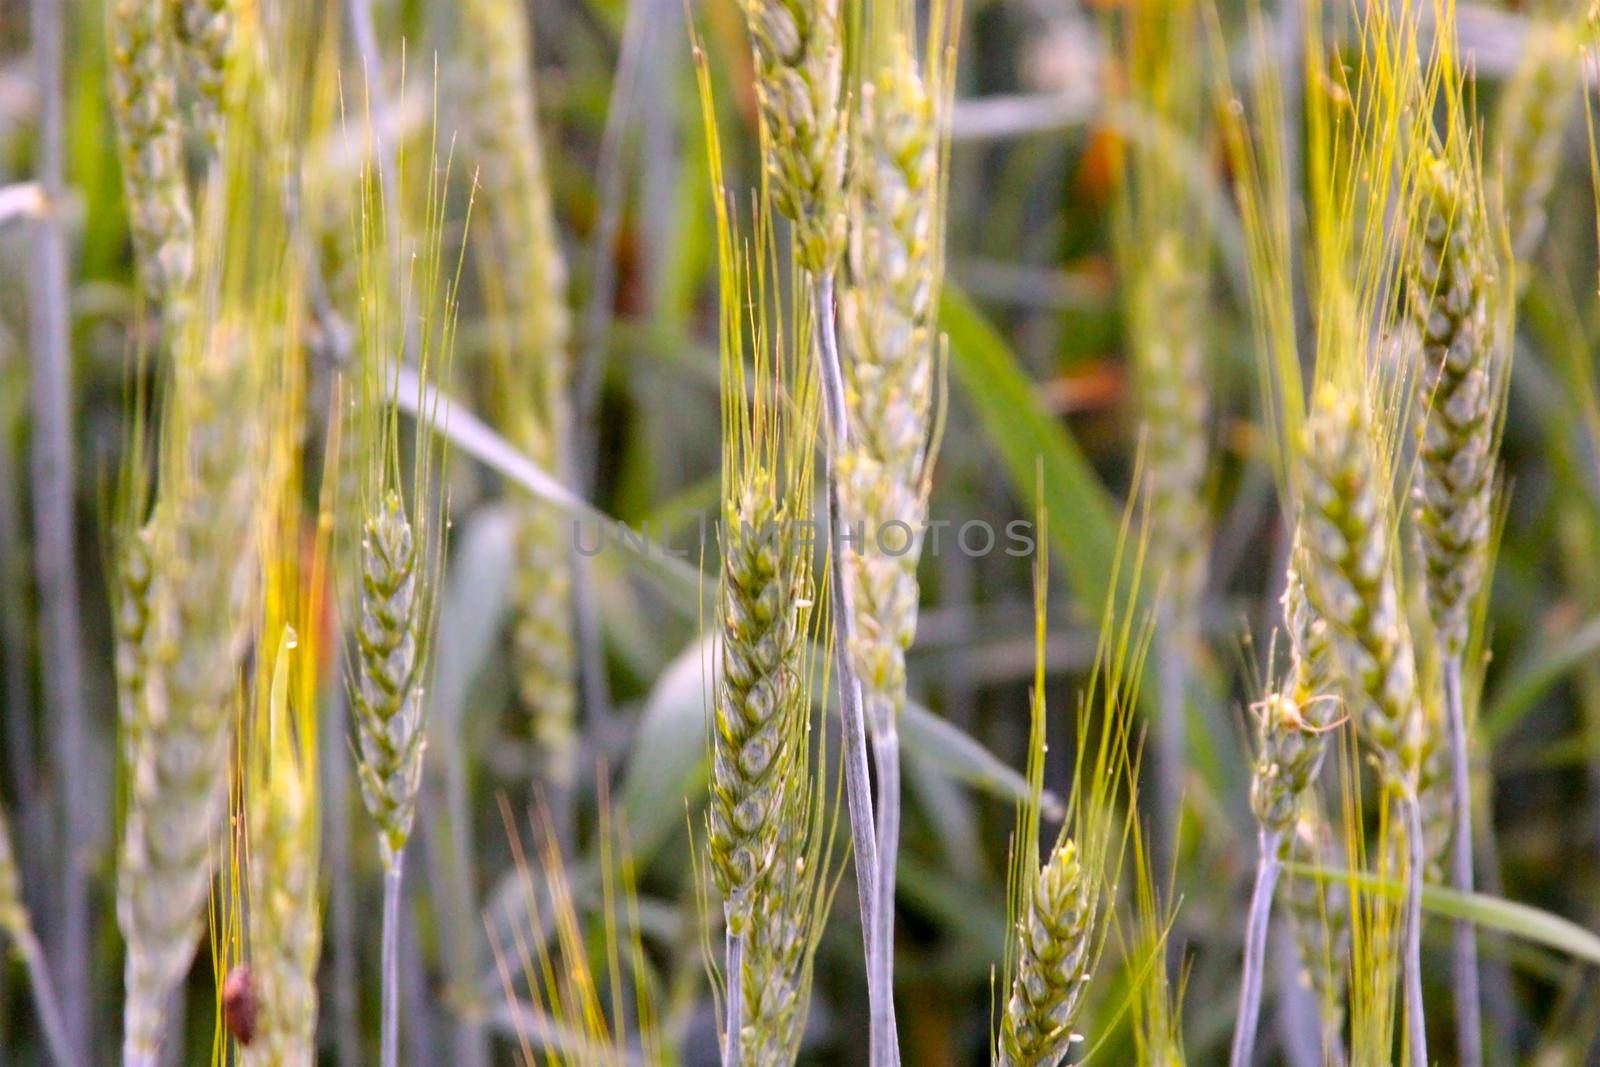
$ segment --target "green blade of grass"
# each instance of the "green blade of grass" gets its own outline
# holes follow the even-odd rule
[[[1492,930],[1558,951],[1574,959],[1600,966],[1600,936],[1572,921],[1535,907],[1480,893],[1464,893],[1437,886],[1426,886],[1423,890],[1423,909],[1439,917],[1468,920],[1483,929]],[[1396,899],[1402,895],[1403,887],[1399,882],[1374,875],[1291,862],[1285,864],[1285,871],[1330,882],[1343,882]]]

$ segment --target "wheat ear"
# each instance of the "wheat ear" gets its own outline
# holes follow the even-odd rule
[[[465,47],[475,68],[471,83],[470,130],[487,224],[485,242],[492,251],[490,272],[509,272],[516,282],[495,286],[506,316],[502,373],[507,387],[500,406],[503,426],[514,441],[547,469],[562,470],[571,325],[566,300],[567,270],[557,235],[543,146],[539,137],[530,27],[520,0],[471,0],[463,5]],[[561,514],[536,501],[518,505],[518,564],[513,590],[515,612],[512,652],[518,696],[530,718],[545,785],[561,796],[570,789],[577,767],[576,653],[572,629],[572,567]]]
[[[139,272],[147,295],[158,304],[186,289],[194,269],[194,224],[184,166],[176,68],[176,45],[169,4],[155,0],[114,0],[107,13],[113,115],[117,129],[126,198]]]
[[[227,100],[228,83],[238,15],[234,9],[239,0],[167,0],[175,5],[186,75],[192,88],[196,125],[205,134],[214,155],[220,150]]]
[[[359,778],[366,807],[377,825],[385,867],[382,986],[381,1063],[392,1067],[398,1062],[398,1016],[397,931],[404,848],[411,831],[421,774],[424,731],[418,650],[421,606],[418,587],[419,553],[412,527],[398,490],[388,489],[365,522],[360,552],[361,599],[357,641],[360,676],[351,696],[356,725]]]
[[[793,225],[795,251],[801,265],[817,275],[832,270],[844,249],[846,230],[845,171],[848,142],[843,75],[844,49],[839,0],[743,0],[756,64],[756,88],[766,135],[766,161],[773,204]]]
[[[7,818],[4,811],[0,809],[0,933],[8,939],[28,974],[36,1012],[51,1060],[58,1067],[72,1067],[75,1061],[60,1004],[42,947],[22,898],[21,885]]]
[[[774,497],[771,479],[758,472],[744,487],[735,512],[738,528],[729,532],[721,595],[722,641],[716,704],[711,801],[708,822],[711,866],[724,899],[729,941],[729,1060],[743,1063],[745,1047],[781,1030],[781,1020],[758,1013],[772,1007],[762,972],[780,962],[773,924],[774,865],[798,857],[778,855],[785,824],[797,814],[783,805],[796,797],[792,781],[804,739],[809,697],[804,675],[809,668],[804,649],[810,609],[809,569],[798,549],[793,520]],[[752,935],[757,913],[762,918],[761,959],[757,960]],[[761,987],[745,988],[747,976],[764,980]]]
[[[257,399],[249,389],[251,354],[235,328],[226,323],[188,331],[171,401],[152,537],[152,557],[161,562],[152,579],[145,654],[146,674],[132,734],[129,808],[123,836],[118,886],[118,919],[126,944],[124,1063],[142,1067],[155,1061],[166,1003],[192,961],[210,887],[213,839],[226,807],[227,755],[238,669],[246,645],[258,566],[255,558],[256,470],[260,441],[249,407]]]
[[[1564,134],[1579,96],[1582,83],[1582,50],[1579,30],[1572,22],[1535,19],[1524,36],[1521,61],[1505,89],[1497,114],[1497,146],[1503,202],[1513,253],[1518,262],[1532,259],[1547,229],[1547,204],[1560,169],[1560,156]]]
[[[1009,993],[1000,1035],[1001,1063],[1006,1067],[1054,1067],[1063,1061],[1076,1037],[1072,1029],[1088,979],[1093,892],[1085,877],[1072,838],[1063,838],[1034,877],[1020,921],[1015,975]]]
[[[1395,534],[1387,501],[1387,473],[1381,469],[1365,404],[1327,383],[1318,389],[1302,442],[1307,598],[1327,624],[1347,704],[1374,758],[1383,785],[1398,802],[1404,819],[1407,848],[1403,960],[1409,1060],[1413,1067],[1426,1067],[1427,1059],[1420,967],[1421,888],[1425,858],[1416,787],[1423,746],[1421,705],[1417,693],[1415,658],[1409,629],[1400,611],[1393,548]]]

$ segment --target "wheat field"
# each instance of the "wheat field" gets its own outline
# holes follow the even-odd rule
[[[3,1065],[638,1066],[1600,1066],[1600,8],[1575,0],[113,0],[0,0],[0,1040]]]

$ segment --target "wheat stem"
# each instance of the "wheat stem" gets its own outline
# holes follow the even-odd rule
[[[874,761],[878,775],[877,818],[877,864],[875,884],[874,919],[868,956],[869,988],[875,987],[880,995],[871,1003],[870,1060],[874,1067],[893,1067],[900,1062],[893,999],[895,894],[901,798],[899,739],[894,709],[875,704],[872,736]]]
[[[49,974],[48,966],[37,935],[30,926],[15,937],[17,951],[21,958],[29,978],[30,988],[40,1024],[52,1061],[59,1067],[69,1067],[81,1061],[75,1058],[60,1002]]]
[[[866,730],[862,695],[850,654],[854,625],[852,602],[846,579],[845,547],[835,458],[848,446],[849,434],[842,368],[840,363],[834,315],[834,278],[831,271],[816,276],[814,284],[818,345],[817,349],[825,415],[830,437],[826,475],[829,542],[829,571],[833,613],[835,665],[840,696],[846,795],[852,838],[863,937],[871,945],[878,853],[866,749]],[[869,998],[876,995],[869,981]]]
[[[743,1046],[744,1014],[744,977],[749,903],[745,892],[741,891],[725,902],[726,940],[725,958],[727,975],[727,1000],[723,1063],[725,1067],[741,1067]]]
[[[1452,784],[1455,824],[1452,858],[1452,887],[1460,893],[1472,893],[1474,885],[1469,751],[1462,697],[1462,664],[1458,654],[1445,657],[1442,674],[1452,761]],[[1478,956],[1475,924],[1463,918],[1455,923],[1453,934],[1454,999],[1459,1061],[1462,1067],[1482,1067],[1483,1051]]]
[[[57,775],[63,786],[60,909],[56,948],[63,1005],[78,1058],[85,1058],[88,1029],[89,902],[87,865],[82,851],[93,834],[88,792],[82,787],[88,776],[78,575],[75,554],[74,465],[68,259],[61,209],[65,204],[66,116],[62,88],[65,6],[50,0],[33,0],[32,13],[34,63],[40,111],[37,177],[48,203],[45,211],[32,223],[34,259],[29,271],[32,436],[31,465],[42,663],[50,664],[43,681]]]
[[[1407,821],[1408,855],[1404,904],[1405,909],[1403,974],[1407,1040],[1411,1067],[1429,1067],[1421,972],[1422,889],[1425,863],[1425,849],[1420,806],[1414,792],[1401,798],[1402,809]]]
[[[398,965],[400,908],[404,849],[397,849],[386,855],[381,938],[381,1028],[380,1067],[399,1067],[398,1051],[399,969]]]
[[[1273,898],[1282,867],[1279,852],[1281,832],[1262,827],[1257,831],[1258,855],[1254,886],[1246,922],[1243,964],[1237,1013],[1230,1062],[1233,1067],[1248,1067],[1252,1060],[1258,1025],[1263,983],[1264,966]]]

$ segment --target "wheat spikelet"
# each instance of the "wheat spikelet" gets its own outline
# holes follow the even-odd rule
[[[158,302],[185,289],[194,269],[194,224],[185,174],[179,113],[175,39],[169,4],[155,0],[115,0],[107,13],[113,114],[117,129],[124,185],[139,272],[147,295]]]
[[[265,735],[247,814],[249,830],[250,964],[260,1008],[254,1039],[239,1051],[245,1067],[310,1067],[314,1061],[317,1008],[316,973],[321,946],[318,864],[320,826],[317,819],[315,763],[304,739],[296,736],[287,705],[287,658],[294,646],[293,631],[287,632],[278,652]]]
[[[1307,423],[1303,452],[1305,477],[1303,532],[1308,563],[1305,576],[1307,598],[1327,625],[1349,704],[1363,736],[1372,749],[1385,783],[1407,796],[1415,795],[1417,769],[1423,745],[1421,711],[1417,694],[1414,657],[1409,629],[1400,613],[1391,550],[1393,532],[1384,502],[1385,476],[1378,468],[1369,423],[1362,405],[1352,398],[1324,388]]]
[[[1506,88],[1498,110],[1496,143],[1499,156],[1503,204],[1515,259],[1525,261],[1534,255],[1547,227],[1547,201],[1560,170],[1560,156],[1564,132],[1579,97],[1582,78],[1582,52],[1578,28],[1569,22],[1534,19],[1524,37],[1521,62]]]
[[[506,394],[498,400],[502,423],[512,440],[548,470],[561,470],[571,327],[566,301],[567,272],[557,234],[543,147],[539,138],[530,28],[519,0],[471,0],[463,5],[463,40],[472,69],[468,91],[469,127],[487,225],[490,270],[509,278],[492,286],[507,319],[499,353]],[[512,652],[519,696],[530,716],[548,781],[560,785],[573,779],[576,736],[576,660],[572,632],[572,576],[560,516],[540,504],[518,507],[518,570],[513,588],[515,612]]]
[[[1067,837],[1057,846],[1034,879],[1017,931],[1016,973],[1010,989],[1000,1037],[1001,1063],[1007,1067],[1051,1067],[1062,1062],[1075,1038],[1072,1028],[1088,978],[1092,892],[1084,876],[1073,841]]]
[[[238,0],[168,0],[175,4],[186,75],[192,88],[197,127],[204,133],[214,153],[220,148],[237,17],[234,7]]]
[[[766,160],[774,206],[793,223],[796,256],[806,269],[819,273],[832,268],[843,252],[846,237],[845,184],[848,111],[843,105],[843,35],[839,0],[743,0],[756,65],[756,89],[762,117]]]
[[[224,324],[190,331],[176,385],[152,540],[152,557],[161,562],[152,579],[144,683],[134,731],[129,809],[123,837],[118,889],[118,919],[127,946],[124,1062],[145,1065],[156,1055],[166,1001],[191,964],[210,886],[212,841],[226,806],[227,756],[237,672],[249,633],[250,605],[257,576],[255,553],[256,466],[260,443],[250,411],[250,354],[237,330]]]
[[[1471,607],[1484,579],[1489,541],[1498,401],[1501,395],[1488,309],[1491,263],[1477,197],[1467,179],[1439,157],[1421,169],[1422,235],[1411,261],[1411,314],[1423,342],[1418,395],[1423,410],[1414,506],[1426,561],[1426,590],[1437,635],[1447,655],[1459,655],[1465,647]]]
[[[939,144],[934,123],[934,103],[901,42],[895,53],[900,59],[884,66],[862,92],[852,220],[845,284],[839,307],[851,444],[837,459],[842,518],[859,543],[849,557],[856,624],[852,657],[871,706],[880,713],[897,714],[905,696],[905,651],[914,639],[918,601],[916,570],[925,511],[933,353],[933,309],[938,279]]]
[[[412,526],[398,490],[388,489],[365,520],[360,551],[361,595],[357,638],[359,677],[351,697],[357,727],[358,771],[365,805],[377,824],[386,860],[400,854],[410,834],[421,770],[424,730],[418,648],[421,605],[418,593],[419,553]]]

